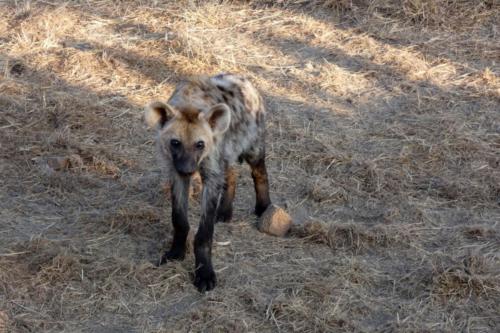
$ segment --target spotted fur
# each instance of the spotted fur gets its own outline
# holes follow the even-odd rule
[[[220,74],[212,77],[204,76],[192,78],[178,85],[167,103],[153,102],[148,107],[145,115],[146,123],[158,129],[157,141],[158,154],[172,183],[172,221],[174,228],[174,239],[170,250],[162,257],[161,262],[184,258],[189,224],[187,219],[189,182],[193,173],[199,172],[203,182],[202,199],[202,215],[198,231],[195,237],[194,248],[196,262],[195,285],[201,292],[215,288],[216,280],[211,261],[211,252],[214,224],[217,220],[228,222],[232,217],[232,202],[235,194],[236,174],[233,166],[236,161],[246,161],[251,166],[256,194],[255,212],[259,215],[270,205],[267,171],[265,165],[265,106],[262,98],[257,89],[244,77],[231,74]]]

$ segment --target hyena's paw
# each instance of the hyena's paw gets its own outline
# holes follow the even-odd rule
[[[199,292],[203,293],[204,292],[209,291],[215,288],[216,284],[216,276],[214,271],[212,267],[202,266],[197,269],[195,273],[194,285],[195,285]]]
[[[185,256],[185,249],[179,249],[175,248],[168,251],[162,256],[160,260],[159,265],[162,265],[168,262],[168,261],[177,260],[183,260]]]

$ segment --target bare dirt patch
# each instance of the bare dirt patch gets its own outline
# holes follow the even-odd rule
[[[500,56],[498,29],[500,8],[496,1],[255,1],[131,1],[125,2],[3,1],[0,7],[0,329],[13,332],[257,332],[393,332],[451,331],[496,332],[500,326]],[[296,223],[285,239],[259,233],[252,213],[253,191],[248,169],[241,165],[233,223],[216,225],[214,264],[220,283],[214,291],[201,296],[192,285],[192,253],[183,262],[154,266],[171,240],[170,210],[165,183],[153,154],[152,134],[142,125],[142,108],[150,100],[167,97],[181,76],[223,72],[247,74],[263,92],[268,104],[268,156],[272,199],[293,215]],[[196,194],[191,201],[190,222],[195,226],[200,215]]]

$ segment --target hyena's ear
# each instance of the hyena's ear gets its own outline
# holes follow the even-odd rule
[[[156,101],[149,104],[146,108],[144,116],[145,121],[150,128],[155,128],[160,129],[170,120],[178,113],[172,107],[165,103]]]
[[[214,106],[205,114],[202,115],[207,121],[212,129],[214,131],[215,135],[223,133],[229,129],[231,117],[231,112],[228,106],[223,103],[221,103]]]

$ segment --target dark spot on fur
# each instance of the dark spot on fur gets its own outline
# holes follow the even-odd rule
[[[224,95],[228,94],[226,95],[228,95],[232,98],[236,97],[235,96],[234,92],[233,91],[228,89],[225,87],[218,85],[217,84],[217,88],[223,93],[223,98],[224,96],[225,100],[226,98]]]
[[[237,86],[235,86],[236,93],[232,95],[234,96],[233,97],[237,95],[237,98],[243,100],[244,100],[244,95],[242,90],[241,87]]]
[[[224,93],[227,93],[228,91],[225,87],[218,85],[216,85],[217,88]]]

